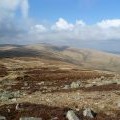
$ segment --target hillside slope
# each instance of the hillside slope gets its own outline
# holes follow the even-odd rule
[[[5,58],[22,57],[38,57],[43,58],[49,60],[56,60],[65,62],[74,64],[79,66],[82,68],[93,69],[102,70],[111,71],[120,72],[120,56],[118,55],[102,52],[94,50],[88,49],[78,49],[65,46],[61,47],[54,46],[47,44],[37,44],[37,45],[19,46],[12,45],[0,46],[0,58]]]

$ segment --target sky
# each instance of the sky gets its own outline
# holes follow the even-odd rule
[[[84,48],[89,48],[102,50],[109,51],[113,51],[120,52],[120,13],[120,0],[0,0],[0,44],[29,44],[44,43],[48,43],[58,45],[68,45],[73,47]]]
[[[118,11],[120,10],[120,1],[118,0],[30,0],[31,7],[30,11],[30,15],[35,18],[41,20],[46,20],[44,19],[51,21],[49,22],[54,22],[59,18],[61,17],[65,19],[70,22],[75,22],[77,18],[78,19],[81,19],[85,21],[85,22],[89,24],[93,24],[99,21],[106,19],[116,19],[120,17],[120,15]]]

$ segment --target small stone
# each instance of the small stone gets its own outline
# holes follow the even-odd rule
[[[63,89],[69,89],[71,87],[69,85],[65,85]]]
[[[14,91],[14,96],[15,98],[19,98],[21,95],[20,91],[16,91],[15,93]]]
[[[17,103],[15,107],[15,110],[22,111],[25,109],[23,108],[22,108],[20,103]]]
[[[120,103],[117,104],[118,108],[120,108]]]
[[[83,112],[83,114],[85,117],[89,117],[92,118],[96,117],[96,113],[91,110],[90,108],[86,108]]]
[[[13,102],[17,102],[17,100],[18,99],[14,98],[10,100]]]
[[[118,86],[120,84],[120,80],[118,80],[117,82]]]
[[[103,76],[102,75],[100,79],[103,80],[106,78]]]
[[[19,104],[18,102],[15,108],[17,110],[19,110]]]
[[[10,113],[12,111],[9,109],[7,109],[8,113]]]
[[[72,88],[79,88],[81,84],[81,82],[79,81],[75,82],[72,82],[70,86]]]
[[[55,117],[50,120],[58,120],[58,117]]]
[[[43,81],[39,83],[37,84],[39,85],[44,85],[46,83]]]
[[[18,120],[42,120],[42,118],[29,117],[22,117]]]
[[[24,82],[24,86],[27,87],[29,84],[26,82]]]
[[[66,115],[66,118],[69,120],[80,120],[76,115],[73,110],[69,110]]]

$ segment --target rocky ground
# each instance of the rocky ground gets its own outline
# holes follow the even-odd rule
[[[0,64],[0,120],[42,120],[78,120],[76,119],[85,120],[120,120],[120,77],[119,73],[110,72],[106,71],[94,70],[81,69],[80,67],[74,65],[56,61],[49,61],[37,58],[19,58],[9,59],[1,59]]]

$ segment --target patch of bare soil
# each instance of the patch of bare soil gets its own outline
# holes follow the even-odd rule
[[[0,115],[2,115],[6,117],[7,119],[8,120],[19,120],[20,117],[39,117],[43,119],[44,120],[53,119],[51,118],[57,117],[58,119],[59,120],[68,120],[65,117],[65,113],[67,112],[68,108],[66,108],[53,107],[42,105],[32,104],[26,103],[22,103],[21,105],[20,103],[20,107],[19,110],[14,109],[16,108],[16,104],[6,105],[0,107]],[[9,110],[11,112],[8,112],[8,108]]]
[[[110,84],[106,85],[96,86],[85,88],[83,88],[83,90],[88,92],[89,90],[89,92],[98,91],[107,91],[120,90],[120,84]]]
[[[36,79],[43,80],[58,80],[62,81],[62,80],[64,81],[66,79],[72,80],[81,79],[81,80],[90,79],[98,78],[102,76],[109,77],[113,76],[114,75],[110,74],[99,73],[95,71],[87,71],[73,70],[75,69],[71,70],[64,70],[56,69],[47,68],[43,68],[39,69],[35,70],[35,69],[27,71],[26,74],[27,75],[33,76],[31,77]]]
[[[3,77],[7,75],[8,74],[7,69],[4,65],[0,65],[0,77]]]
[[[4,105],[0,107],[0,115],[4,116],[8,119],[6,120],[19,120],[20,117],[39,117],[43,119],[44,120],[49,120],[55,118],[57,118],[57,120],[67,120],[66,115],[67,111],[71,109],[69,108],[64,108],[54,107],[42,105],[26,103],[21,103],[19,106],[19,110],[14,109],[16,108],[16,104]],[[88,118],[83,116],[83,111],[82,109],[78,112],[76,112],[76,115],[82,120],[119,120],[120,118],[120,111],[113,111],[115,114],[115,116],[109,116],[101,112],[99,113],[97,113],[96,117],[92,119]]]

